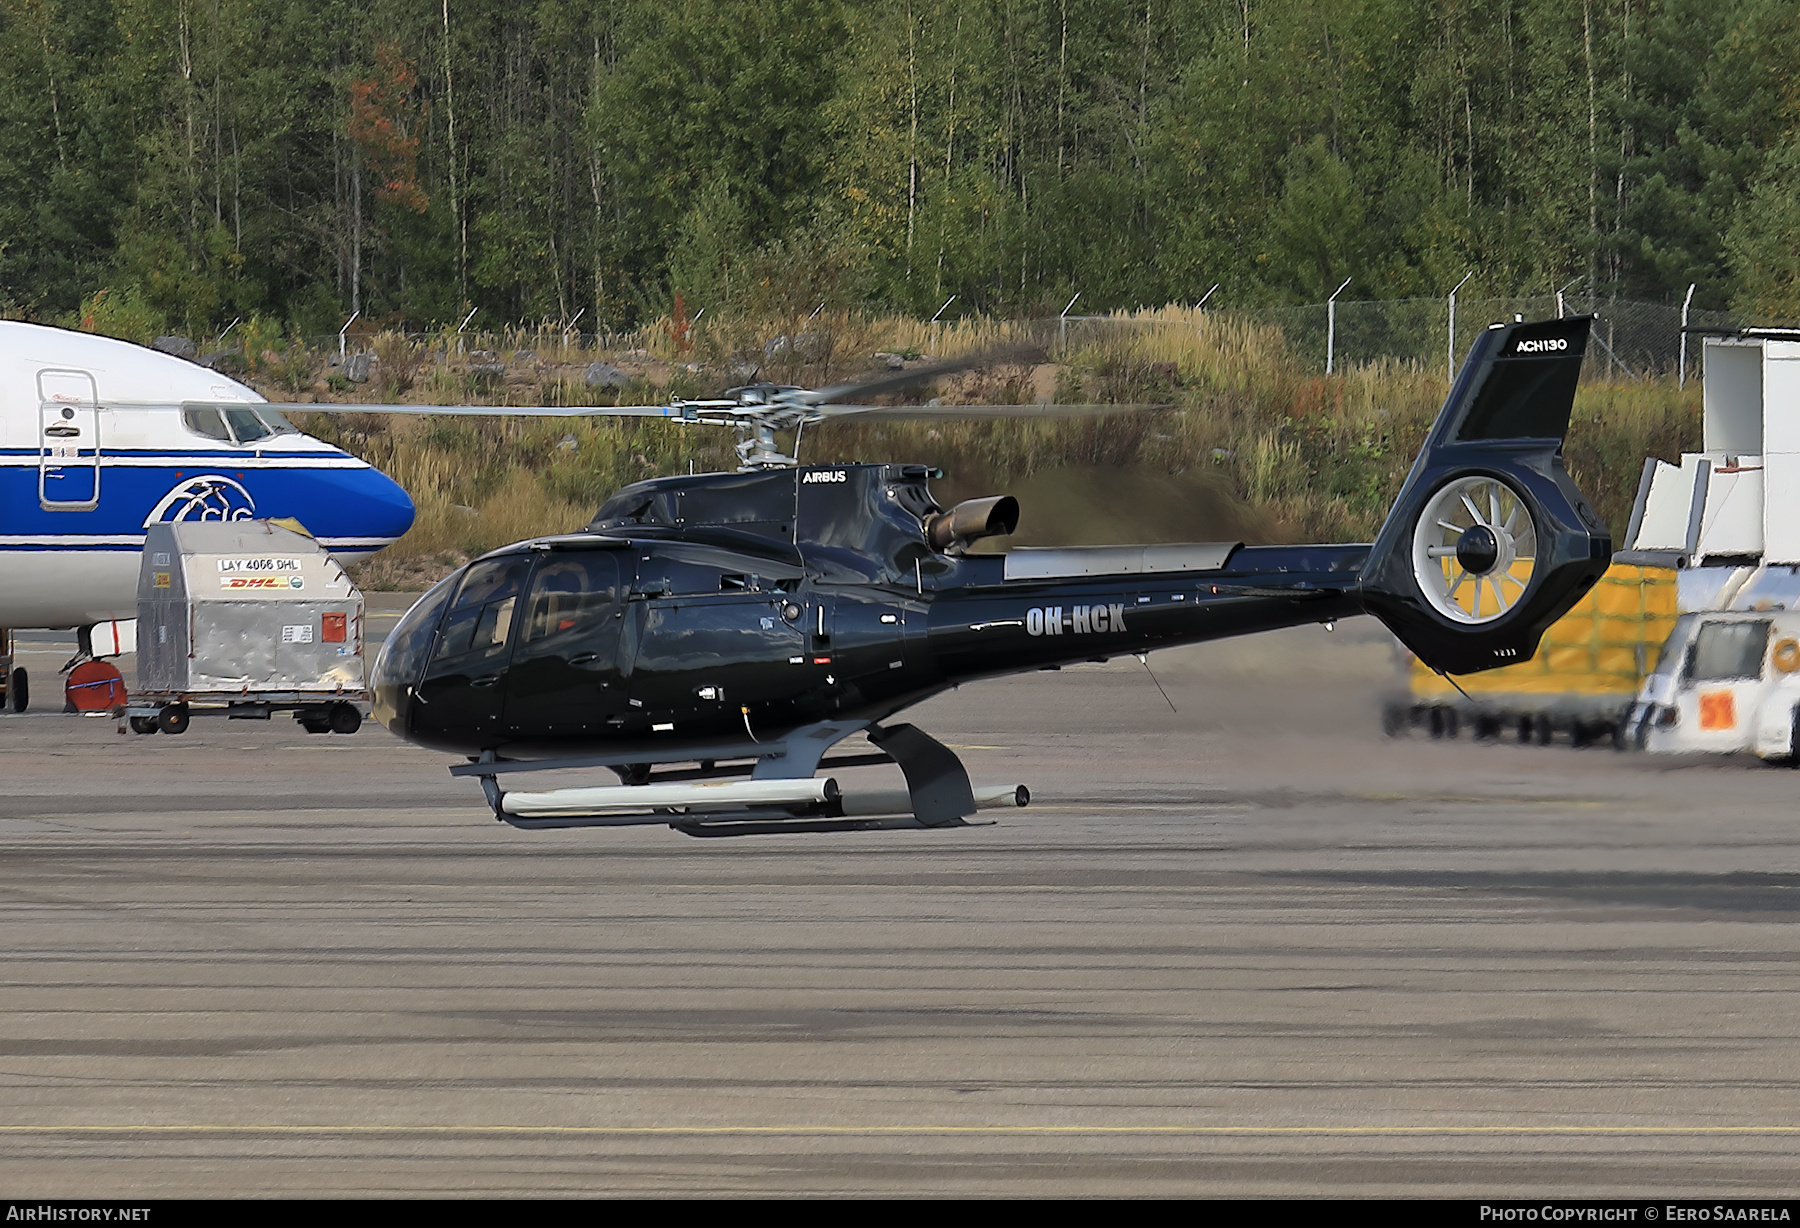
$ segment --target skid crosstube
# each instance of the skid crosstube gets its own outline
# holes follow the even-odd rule
[[[868,721],[826,721],[800,727],[778,739],[691,744],[642,744],[599,755],[527,760],[501,760],[491,750],[475,761],[451,766],[450,774],[477,778],[497,819],[524,830],[664,824],[693,836],[965,826],[978,807],[966,769],[953,751],[910,723],[883,727]],[[607,768],[628,785],[744,776],[756,781],[809,779],[821,768],[862,766],[894,762],[905,777],[912,815],[850,816],[830,813],[835,802],[829,800],[802,813],[772,806],[696,814],[672,812],[570,814],[527,818],[506,811],[501,777],[533,772]],[[831,747],[859,732],[865,733],[880,753],[825,757]],[[689,764],[697,767],[656,772],[658,764]]]

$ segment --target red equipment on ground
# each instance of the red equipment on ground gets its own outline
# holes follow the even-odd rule
[[[65,694],[69,707],[76,712],[107,711],[123,707],[127,701],[126,688],[119,670],[105,661],[89,660],[78,665],[70,671],[65,687]]]

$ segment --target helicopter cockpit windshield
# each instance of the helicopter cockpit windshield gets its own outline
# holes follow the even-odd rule
[[[440,616],[461,578],[459,572],[439,582],[409,609],[387,638],[371,670],[372,707],[377,720],[392,728],[408,714],[414,685],[434,642]]]

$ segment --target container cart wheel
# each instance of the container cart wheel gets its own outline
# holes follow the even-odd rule
[[[1520,745],[1530,745],[1533,736],[1532,721],[1530,714],[1520,714],[1517,723],[1517,737]]]
[[[147,735],[156,733],[158,728],[158,722],[156,717],[133,716],[129,718],[130,727],[134,733],[141,735]]]
[[[1537,741],[1540,746],[1547,746],[1552,743],[1554,735],[1554,724],[1550,717],[1541,715],[1536,722]]]
[[[191,720],[189,710],[185,704],[171,704],[163,707],[155,718],[158,729],[163,733],[174,735],[184,733],[187,729]]]
[[[1445,735],[1445,711],[1442,707],[1434,707],[1429,709],[1428,720],[1428,726],[1430,737],[1434,739],[1442,739]]]
[[[1473,736],[1476,740],[1483,741],[1496,740],[1500,732],[1500,722],[1498,718],[1483,716],[1478,716],[1472,719]]]
[[[308,734],[328,734],[331,730],[329,714],[317,707],[296,712],[296,720]]]
[[[1452,739],[1458,738],[1459,718],[1457,711],[1453,708],[1445,708],[1444,713],[1445,737]]]
[[[359,710],[351,704],[339,703],[332,706],[329,718],[329,727],[331,731],[340,734],[354,734],[361,726],[362,716]]]
[[[8,698],[13,712],[22,713],[27,710],[29,703],[29,678],[25,667],[18,667],[12,671]]]
[[[1399,737],[1404,730],[1406,725],[1405,713],[1399,704],[1387,703],[1382,706],[1381,719],[1381,726],[1385,735],[1391,738]]]

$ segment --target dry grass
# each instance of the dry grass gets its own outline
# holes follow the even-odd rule
[[[1296,359],[1278,328],[1173,307],[1069,324],[980,320],[940,322],[839,313],[830,319],[704,319],[681,337],[663,320],[595,351],[551,330],[465,338],[377,339],[373,388],[338,390],[337,399],[360,399],[373,392],[416,403],[603,405],[711,395],[751,377],[815,387],[872,371],[877,351],[924,361],[1008,349],[1007,362],[911,393],[955,403],[1056,401],[1164,406],[1092,416],[910,422],[832,422],[809,428],[802,443],[806,461],[902,460],[942,466],[944,498],[1027,488],[1043,510],[1041,531],[1066,540],[1098,534],[1155,537],[1241,536],[1250,540],[1367,540],[1379,525],[1446,393],[1442,375],[1400,362],[1372,362],[1326,378]],[[420,511],[412,532],[362,570],[370,587],[416,587],[468,558],[513,540],[582,526],[609,492],[650,475],[731,468],[731,435],[724,430],[651,420],[344,417],[320,414],[300,424],[382,467],[412,494]],[[1699,391],[1648,381],[1584,385],[1579,392],[1567,452],[1571,471],[1615,530],[1625,527],[1642,458],[1698,447]],[[632,378],[626,388],[589,388],[581,375],[595,359],[615,363]],[[508,364],[504,379],[479,380],[468,371],[474,349]],[[322,358],[314,358],[315,392],[328,396]],[[291,355],[280,378],[290,386],[303,377]]]

